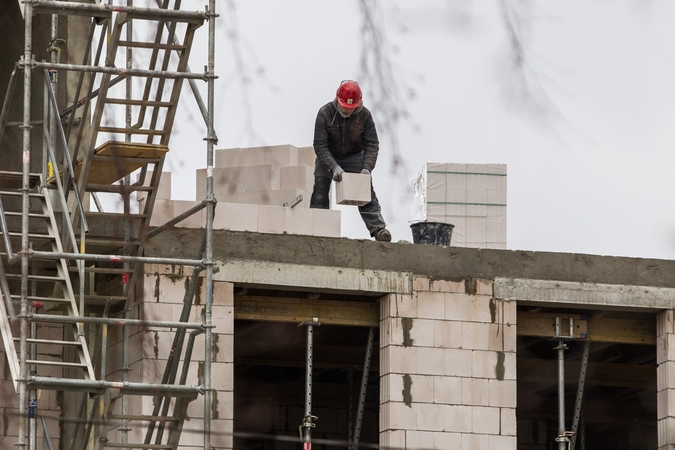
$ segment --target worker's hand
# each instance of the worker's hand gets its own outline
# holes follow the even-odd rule
[[[342,180],[342,175],[344,172],[344,170],[338,165],[337,165],[332,169],[333,179],[334,181],[338,182]]]
[[[371,174],[370,170],[366,169],[365,167],[364,169],[362,169],[360,173],[362,174],[366,174],[370,175]]]

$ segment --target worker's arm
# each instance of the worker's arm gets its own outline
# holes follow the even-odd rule
[[[364,110],[364,121],[363,144],[363,168],[371,172],[375,167],[379,150],[379,142],[374,122],[370,113],[368,110]]]
[[[316,119],[315,125],[313,145],[318,160],[331,172],[338,165],[334,157],[329,150],[328,127],[329,113],[330,109],[327,105],[320,109]]]

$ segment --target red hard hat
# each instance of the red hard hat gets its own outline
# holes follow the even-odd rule
[[[362,92],[357,82],[349,80],[341,82],[336,94],[338,102],[342,107],[349,109],[354,109],[361,105],[362,97]]]

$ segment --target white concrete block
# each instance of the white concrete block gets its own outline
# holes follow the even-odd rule
[[[258,220],[257,231],[261,233],[283,234],[286,230],[286,208],[279,206],[278,207],[272,206],[258,206]]]
[[[213,186],[214,194],[242,192],[254,192],[261,191],[278,190],[280,186],[280,174],[279,167],[271,164],[260,164],[258,165],[252,165],[236,167],[214,168],[213,173]],[[197,199],[201,193],[205,197],[205,186],[199,187],[203,184],[198,181],[205,177],[205,169],[199,169],[197,173],[198,184],[197,185]]]
[[[173,201],[165,199],[157,199],[154,205],[152,215],[150,222],[151,227],[161,226],[170,220],[174,218],[174,205]],[[143,210],[145,206],[145,201],[141,201],[139,204],[139,210]]]
[[[417,430],[432,431],[444,431],[445,427],[445,405],[442,405],[430,403],[421,403],[413,405],[416,412],[416,420],[417,418],[416,426]]]
[[[389,371],[382,371],[383,374],[388,373],[415,374],[419,373],[418,368],[418,348],[410,347],[388,346],[381,351],[388,354]]]
[[[311,197],[306,191],[298,189],[284,189],[282,190],[275,190],[248,192],[234,192],[230,193],[224,192],[214,194],[214,197],[220,202],[244,204],[251,204],[269,206],[281,206],[295,202],[302,195],[302,200],[293,208],[309,208],[309,201]]]
[[[497,323],[489,325],[490,332],[489,333],[489,350],[496,351],[515,352],[517,343],[516,325],[506,324],[502,325],[502,324]]]
[[[489,438],[489,450],[516,450],[517,446],[517,440],[515,436],[490,435]]]
[[[454,405],[459,405],[462,403],[461,398],[462,387],[461,382],[461,378],[457,377],[439,376],[433,377],[434,383],[433,387],[434,389],[434,402],[439,404]]]
[[[258,147],[254,147],[250,148],[242,148],[239,154],[239,166],[254,166],[261,165],[265,164],[265,152],[264,148]]]
[[[186,228],[203,228],[206,223],[206,208],[204,208],[199,211],[189,216],[175,224],[175,227]],[[174,215],[177,216],[184,213],[202,203],[197,201],[189,201],[173,200],[174,204]]]
[[[449,376],[470,377],[472,376],[472,350],[458,349],[445,349],[445,375]]]
[[[466,349],[483,350],[488,350],[490,339],[489,333],[491,324],[470,322],[462,322],[462,348]]]
[[[417,365],[417,373],[428,375],[444,375],[445,369],[445,349],[437,348],[422,347],[417,349],[417,356],[418,360]]]
[[[434,433],[427,431],[416,431],[408,430],[405,434],[406,437],[405,442],[405,449],[433,449],[434,441]]]
[[[281,145],[261,147],[264,153],[264,164],[272,164],[279,167],[296,166],[298,165],[298,148],[292,145],[285,144],[287,145]]]
[[[410,391],[411,393],[412,401],[416,403],[434,403],[434,377],[421,375],[410,375],[411,382],[412,382]],[[394,377],[398,377],[400,381],[401,387],[403,390],[403,380],[406,375],[394,375]]]
[[[370,175],[366,174],[344,173],[342,176],[342,181],[336,183],[336,201],[338,204],[349,205],[365,205],[371,201],[371,182]]]
[[[399,429],[410,430],[416,423],[416,414],[414,410],[403,403],[395,402],[389,402],[381,406],[381,409],[387,409],[386,414],[387,422],[384,429]]]
[[[430,319],[443,319],[445,316],[445,294],[438,292],[417,292],[418,302],[418,317]]]
[[[341,212],[338,210],[316,209],[312,209],[314,216],[314,236],[335,237],[341,237]]]
[[[429,291],[430,289],[430,281],[428,277],[424,276],[417,275],[413,275],[413,290],[416,291]]]
[[[230,148],[226,149],[217,149],[214,153],[215,167],[236,167],[240,166],[240,158],[241,148]]]
[[[448,293],[465,293],[465,284],[464,280],[461,281],[435,280],[433,280],[428,290],[432,291]]]
[[[498,380],[492,379],[488,381],[489,387],[489,405],[497,407],[514,408],[516,407],[516,380]]]
[[[438,432],[434,432],[434,449],[445,450],[454,450],[461,449],[461,434],[459,433]]]
[[[500,414],[501,416],[501,429],[500,431],[501,435],[516,436],[517,431],[516,410],[515,408],[501,408]]]
[[[258,222],[258,206],[254,205],[223,203],[218,203],[215,213],[213,225],[214,229],[222,229],[236,231],[246,231],[257,232]]]
[[[293,208],[285,207],[286,215],[286,232],[290,234],[307,235],[312,235],[314,230],[314,211],[308,208],[299,208],[297,206]]]
[[[280,172],[280,189],[300,189],[306,191],[312,191],[314,181],[313,168],[308,166],[300,165],[296,166],[281,167]]]
[[[413,345],[420,347],[434,347],[435,339],[435,323],[438,321],[418,319],[411,319],[412,327],[409,331],[410,336],[413,340]],[[401,330],[400,336],[403,337],[403,331],[401,327]],[[400,320],[395,322],[397,325],[401,324]],[[401,340],[400,344],[404,343]]]
[[[380,429],[380,445],[384,448],[406,448],[406,443],[405,439],[406,437],[406,430],[385,430],[382,426]]]
[[[460,348],[462,344],[462,327],[460,322],[452,321],[439,321],[434,321],[434,342],[435,346],[443,348]]]
[[[489,406],[489,385],[487,379],[471,378],[462,378],[462,402],[464,405],[477,406]]]
[[[472,420],[473,418],[471,406],[455,405],[446,406],[445,411],[445,431],[455,432],[470,433],[472,430]],[[470,449],[474,447],[466,447]]]
[[[500,408],[474,406],[472,409],[472,430],[474,433],[489,434],[499,434],[500,430]]]
[[[315,166],[316,154],[312,145],[309,147],[302,147],[298,148],[298,165],[304,165],[309,166],[313,168]]]
[[[484,351],[474,350],[472,354],[472,376],[478,378],[497,378],[496,370],[498,357],[498,352],[492,351]]]
[[[448,320],[467,322],[471,320],[471,296],[461,293],[459,294],[447,294],[445,297],[445,319]]]
[[[471,321],[475,322],[494,323],[497,319],[497,306],[491,298],[483,296],[473,296],[471,300]]]

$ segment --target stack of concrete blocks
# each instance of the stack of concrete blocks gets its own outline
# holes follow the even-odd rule
[[[657,357],[657,416],[658,450],[675,450],[675,310],[668,310],[657,314],[657,339],[656,343]]]
[[[215,151],[215,166],[213,170],[214,197],[218,200],[214,225],[215,229],[281,234],[285,233],[334,237],[340,237],[341,216],[338,210],[309,209],[309,205],[314,179],[313,175],[315,158],[313,147],[298,148],[290,144],[264,147],[223,149]],[[206,169],[199,169],[197,173],[196,199],[200,200],[206,197]],[[176,215],[192,206],[194,202],[176,202],[173,207]],[[293,207],[289,206],[301,195],[303,200]]]
[[[214,283],[212,316],[213,330],[210,356],[212,363],[211,375],[212,397],[211,445],[214,450],[232,449],[233,413],[233,360],[234,302],[232,283],[218,282]],[[143,283],[143,297],[130,308],[130,318],[157,321],[178,321],[183,308],[183,300],[187,284],[192,274],[191,269],[159,265],[146,265]],[[129,363],[130,367],[129,382],[160,383],[176,332],[176,328],[145,327],[130,327]],[[204,413],[204,396],[200,394],[189,406],[180,441],[180,448],[186,450],[203,448]],[[110,381],[122,381],[122,327],[110,327],[110,344],[108,352],[108,366],[115,369],[107,375]],[[204,334],[200,334],[195,340],[187,381],[188,385],[203,385],[203,368],[205,356]],[[203,323],[205,295],[205,278],[201,277],[190,314],[189,322]],[[140,415],[153,415],[153,396],[129,396],[129,414]],[[131,423],[130,442],[143,442],[146,421]],[[114,429],[109,434],[109,440],[121,443],[121,431]],[[182,369],[184,352],[188,340],[186,335],[177,381]],[[121,401],[117,403],[115,413],[120,414]]]
[[[472,282],[432,281],[425,277],[414,277],[412,294],[392,294],[382,299],[380,321],[380,379],[380,445],[389,448],[428,449],[466,449],[516,450],[516,304],[492,298],[492,282],[477,280]]]
[[[506,249],[506,211],[507,189],[506,164],[481,164],[427,163],[413,182],[414,197],[413,206],[413,220],[449,223],[454,225],[451,245],[461,247]]]

